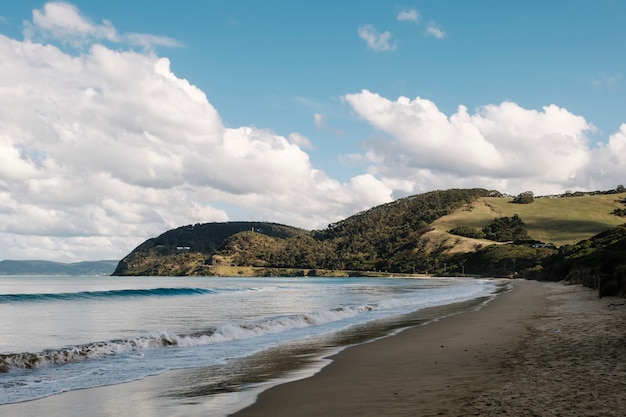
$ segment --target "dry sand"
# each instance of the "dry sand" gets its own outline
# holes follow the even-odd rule
[[[413,328],[391,337],[347,349],[334,357],[332,363],[315,376],[275,387],[261,394],[254,405],[234,415],[239,417],[262,416],[282,417],[316,416],[626,416],[626,300],[613,298],[598,299],[593,291],[577,286],[516,280],[513,291],[502,295],[479,311],[452,316],[433,324]]]

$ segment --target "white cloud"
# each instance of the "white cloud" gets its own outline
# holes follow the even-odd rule
[[[426,35],[434,37],[438,39],[442,39],[446,37],[447,35],[443,28],[439,25],[432,21],[427,26],[425,31]]]
[[[326,127],[326,122],[324,114],[316,113],[314,115],[314,122],[317,128],[320,129],[325,129]]]
[[[299,133],[295,132],[291,133],[288,137],[288,141],[292,144],[296,145],[301,148],[311,150],[315,148],[311,141],[305,136]]]
[[[461,105],[454,114],[446,115],[431,101],[418,97],[412,100],[402,97],[394,101],[363,89],[361,93],[345,95],[344,99],[357,114],[380,132],[365,143],[370,173],[381,180],[388,188],[410,194],[441,188],[477,186],[513,193],[531,190],[538,194],[559,193],[567,189],[611,189],[622,182],[626,174],[626,132],[626,124],[611,137],[607,145],[592,149],[588,135],[596,129],[583,118],[555,105],[547,105],[540,110],[526,109],[512,102],[484,106],[471,113]]]
[[[83,15],[77,7],[69,3],[63,2],[49,2],[44,5],[43,9],[34,9],[32,22],[28,21],[24,22],[24,35],[26,39],[34,41],[54,39],[66,44],[76,47],[81,47],[95,41],[121,42],[150,49],[154,46],[165,46],[169,47],[180,46],[180,42],[168,37],[137,33],[119,34],[110,21],[104,20],[100,23],[95,22]]]
[[[114,27],[109,21],[103,20],[101,24],[95,23],[81,14],[77,7],[71,4],[63,2],[50,2],[44,5],[43,10],[37,9],[33,10],[33,18],[32,22],[25,22],[24,34],[26,39],[32,39],[41,36],[49,36],[71,44],[82,44],[94,39],[101,39],[115,42],[119,40],[118,36]]]
[[[372,25],[364,25],[358,28],[359,37],[365,41],[368,47],[373,50],[378,52],[395,50],[396,48],[395,44],[392,41],[392,34],[388,31],[382,32],[384,33],[379,33],[376,28]]]
[[[416,9],[402,9],[397,15],[397,20],[400,21],[410,21],[416,23],[417,23],[419,19],[419,15]]]
[[[360,176],[343,183],[330,178],[313,166],[305,150],[314,147],[309,139],[298,133],[283,137],[270,131],[249,127],[225,128],[217,111],[199,88],[172,73],[168,59],[159,57],[153,52],[113,49],[94,41],[96,37],[109,36],[112,40],[117,32],[111,24],[96,25],[68,3],[47,4],[28,27],[46,28],[49,41],[29,39],[23,42],[0,35],[0,107],[0,251],[3,259],[39,258],[66,261],[88,259],[121,258],[143,240],[184,224],[227,220],[231,218],[220,206],[237,206],[241,220],[268,220],[309,228],[325,227],[328,223],[391,199],[391,190],[373,176]],[[54,45],[55,41],[65,43],[72,37],[86,43],[74,56]]]
[[[622,79],[622,75],[618,73],[610,75],[603,74],[602,76],[591,79],[591,84],[594,90],[599,92],[606,91],[611,91],[616,90],[620,83]]]
[[[622,124],[617,132],[610,136],[607,144],[603,144],[592,150],[593,157],[593,163],[588,166],[585,171],[585,177],[588,181],[585,185],[591,189],[595,189],[599,187],[604,187],[608,184],[615,186],[625,183],[626,173],[626,124]]]
[[[123,40],[132,45],[141,46],[148,49],[154,46],[176,47],[183,46],[180,42],[174,39],[169,37],[138,33],[129,33],[122,35],[122,40]]]
[[[21,41],[0,35],[0,153],[0,253],[3,259],[35,258],[68,261],[88,259],[120,258],[144,240],[177,226],[199,222],[235,220],[268,220],[314,229],[404,194],[456,187],[483,187],[513,193],[531,190],[538,194],[561,192],[567,189],[610,189],[626,179],[626,124],[603,145],[590,146],[589,134],[595,128],[583,118],[553,104],[538,110],[524,108],[512,102],[486,105],[472,111],[462,106],[448,116],[431,101],[420,97],[391,100],[366,90],[343,98],[350,108],[377,131],[362,145],[366,152],[346,155],[344,160],[367,171],[340,183],[313,166],[306,149],[314,149],[310,139],[296,132],[285,137],[270,131],[246,126],[227,128],[204,92],[172,71],[169,60],[149,50],[134,51],[123,47],[126,38],[110,22],[95,23],[68,3],[48,3],[26,26],[33,36]],[[384,37],[373,30],[371,40],[373,46],[391,45],[391,34]],[[56,45],[79,42],[81,47],[71,54]],[[317,126],[326,127],[324,114],[317,113],[312,117]],[[223,207],[236,207],[237,218]],[[146,45],[162,42],[157,38],[146,41]],[[105,43],[116,42],[114,49]]]

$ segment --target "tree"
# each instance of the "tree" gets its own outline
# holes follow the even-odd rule
[[[526,231],[525,224],[517,214],[512,217],[503,217],[494,219],[491,224],[483,228],[483,232],[486,238],[492,240],[501,242],[521,240],[525,240],[528,236]]]
[[[531,191],[525,191],[514,198],[512,202],[518,204],[529,204],[533,202],[534,200],[534,193]]]
[[[481,239],[485,238],[484,232],[475,228],[464,226],[460,226],[450,230],[449,233],[470,238]]]

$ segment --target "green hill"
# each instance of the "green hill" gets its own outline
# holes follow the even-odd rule
[[[331,224],[325,229],[313,231],[308,234],[284,240],[266,238],[261,241],[259,237],[249,233],[230,237],[213,257],[211,263],[228,264],[236,266],[252,266],[309,270],[379,271],[401,273],[425,272],[432,268],[433,254],[421,242],[420,237],[430,230],[429,224],[440,217],[450,213],[482,196],[489,195],[489,191],[482,189],[453,189],[426,193],[405,198],[364,211],[339,222]]]
[[[616,209],[625,208],[622,202],[626,197],[626,193],[619,194],[602,194],[586,196],[550,198],[535,198],[531,204],[512,204],[513,198],[484,197],[461,209],[449,215],[436,220],[433,224],[436,232],[446,234],[449,230],[463,226],[481,229],[497,217],[511,217],[516,214],[524,220],[530,238],[540,241],[553,243],[557,246],[574,243],[626,222],[625,218],[617,216],[611,213]]]
[[[287,226],[268,223],[240,222],[198,224],[181,227],[144,242],[121,261],[113,275],[209,275],[218,273],[215,267],[233,266],[240,267],[252,266],[268,268],[351,270],[359,271],[382,270],[393,272],[404,272],[423,271],[429,268],[430,256],[422,250],[419,237],[429,230],[428,225],[435,220],[481,197],[489,195],[489,191],[482,189],[458,190],[454,189],[427,193],[402,199],[364,211],[339,222],[329,225],[327,229],[310,232]]]
[[[228,237],[244,231],[253,231],[269,236],[283,239],[307,233],[305,230],[279,224],[263,222],[227,222],[223,223],[208,223],[183,226],[166,232],[155,238],[148,239],[120,261],[113,275],[150,275],[154,276],[165,275],[173,276],[182,275],[206,275],[205,261],[211,257],[217,249]]]
[[[521,276],[556,279],[559,269],[553,266],[560,255],[571,247],[624,223],[625,218],[620,216],[626,206],[626,193],[597,192],[590,195],[562,196],[558,198],[534,198],[530,204],[520,204],[510,197],[498,197],[499,193],[482,189],[452,189],[411,196],[364,211],[320,230],[308,231],[287,226],[260,222],[209,223],[186,226],[169,231],[156,238],[149,239],[120,261],[114,275],[326,275],[380,273],[408,274],[504,276]],[[567,264],[565,257],[559,265]]]

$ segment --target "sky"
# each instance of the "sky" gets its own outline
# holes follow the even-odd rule
[[[183,225],[221,221],[267,221],[316,230],[366,209],[406,196],[439,189],[481,187],[515,195],[528,190],[540,195],[589,190],[609,190],[626,183],[626,24],[626,2],[619,0],[495,0],[317,1],[313,2],[236,0],[129,0],[50,2],[27,0],[0,4],[0,259],[41,259],[65,262],[121,258],[146,239]]]

